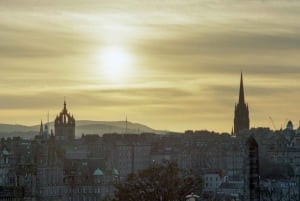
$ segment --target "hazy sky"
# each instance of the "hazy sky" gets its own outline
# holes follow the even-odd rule
[[[106,120],[124,120],[127,114],[129,121],[147,124],[153,128],[181,131],[188,129],[203,129],[230,132],[233,124],[234,105],[238,98],[239,77],[242,69],[244,76],[246,100],[249,104],[251,127],[267,126],[272,127],[269,117],[273,118],[276,127],[279,128],[290,118],[298,128],[300,117],[299,111],[300,95],[300,2],[296,0],[265,0],[261,1],[221,0],[111,0],[0,0],[0,123],[38,124],[41,118],[45,121],[49,110],[51,120],[61,110],[64,98],[66,97],[69,109],[77,119]]]

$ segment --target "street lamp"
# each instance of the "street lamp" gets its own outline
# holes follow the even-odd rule
[[[194,193],[190,193],[192,194],[186,196],[186,201],[197,201],[197,200],[200,196],[194,194]]]

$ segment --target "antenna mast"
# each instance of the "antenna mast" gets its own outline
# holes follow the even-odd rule
[[[126,128],[125,133],[127,134],[128,125],[127,116],[126,114]]]

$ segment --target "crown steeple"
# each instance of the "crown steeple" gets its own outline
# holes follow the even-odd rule
[[[68,112],[66,104],[66,101],[64,100],[63,108],[59,115],[56,117],[54,122],[56,139],[60,140],[73,139],[75,138],[75,118]]]
[[[63,111],[67,111],[66,104],[66,100],[64,100],[64,107]]]

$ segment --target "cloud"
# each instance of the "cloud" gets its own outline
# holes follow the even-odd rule
[[[185,128],[207,128],[215,130],[231,130],[233,107],[238,95],[239,72],[244,71],[246,97],[251,109],[252,122],[264,122],[267,114],[279,110],[283,114],[283,109],[277,105],[286,107],[287,114],[296,119],[297,114],[294,109],[299,101],[298,88],[300,43],[299,34],[300,30],[299,15],[300,2],[294,1],[239,1],[235,0],[221,1],[196,0],[180,1],[149,1],[143,0],[107,1],[89,0],[35,1],[5,0],[0,2],[0,36],[2,40],[0,44],[1,87],[0,104],[3,119],[9,114],[11,119],[26,119],[26,111],[38,116],[49,109],[55,113],[60,111],[64,95],[66,96],[71,109],[78,118],[99,119],[115,119],[127,113],[134,119],[157,127],[179,130]],[[135,60],[136,75],[126,83],[117,86],[111,83],[105,83],[100,74],[94,73],[99,64],[90,58],[104,46],[111,45],[127,46]]]
[[[165,25],[164,28],[158,26],[158,31],[166,30],[165,34],[161,33],[161,36],[157,35],[154,28],[153,33],[154,37],[147,40],[138,41],[136,45],[143,52],[156,55],[169,56],[186,56],[186,55],[203,57],[209,55],[221,56],[248,54],[259,53],[273,54],[273,52],[296,51],[300,51],[300,40],[298,36],[299,30],[292,33],[258,33],[235,31],[234,26],[229,30],[211,30],[203,32],[201,31],[201,27],[195,28],[191,25],[182,26],[176,25]]]
[[[77,105],[100,106],[122,107],[123,106],[136,106],[158,104],[164,104],[172,102],[172,100],[180,99],[185,97],[189,97],[193,94],[174,88],[146,88],[124,89],[94,89],[76,90],[76,88],[72,88],[74,89],[66,91],[65,96],[75,104]],[[54,107],[57,102],[64,99],[63,98],[61,91],[55,90],[57,88],[53,88],[46,91],[37,91],[36,93],[18,94],[6,93],[2,93],[1,96],[0,108],[5,109],[22,108],[20,109],[31,108],[40,109],[45,107],[45,104],[50,107]],[[23,100],[20,102],[21,98]]]
[[[63,13],[47,13],[49,12],[41,13],[43,11],[30,13],[29,11],[20,11],[15,13],[3,12],[5,13],[0,13],[4,16],[0,23],[0,37],[3,39],[0,45],[0,58],[56,58],[70,56],[76,56],[86,54],[96,44],[101,44],[100,38],[96,41],[86,36],[80,31],[74,28],[74,24],[68,22],[69,18]],[[20,18],[23,20],[18,20]]]

